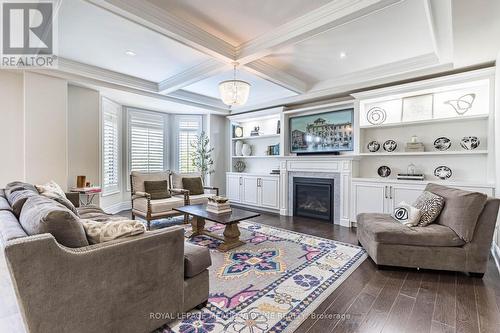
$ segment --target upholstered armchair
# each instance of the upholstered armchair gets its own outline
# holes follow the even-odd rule
[[[173,209],[189,204],[189,195],[188,191],[180,189],[173,189],[169,184],[168,189],[171,196],[168,198],[152,200],[151,194],[146,192],[145,185],[145,181],[167,181],[170,185],[170,172],[168,171],[151,173],[132,171],[130,176],[131,192],[132,214],[133,220],[137,216],[146,220],[148,231],[150,228],[150,222],[153,220],[160,219],[182,214]],[[187,224],[187,215],[184,215],[185,221]]]
[[[174,190],[189,191],[183,187],[183,178],[200,178],[203,186],[204,193],[200,194],[193,194],[189,193],[188,198],[188,204],[204,204],[208,203],[208,198],[219,194],[219,188],[215,187],[204,186],[203,182],[203,178],[200,172],[186,173],[181,173],[171,172],[171,181],[172,189]]]

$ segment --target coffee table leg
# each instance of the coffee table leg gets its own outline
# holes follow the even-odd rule
[[[235,248],[241,245],[246,244],[244,242],[239,239],[240,233],[237,223],[233,223],[235,224],[227,224],[224,231],[223,236],[224,234],[224,241],[223,243],[219,245],[218,249],[221,251],[227,251],[231,249]]]
[[[195,236],[203,234],[204,229],[205,225],[205,219],[204,219],[200,217],[193,216],[192,221],[191,219],[192,229],[193,233],[192,236]]]

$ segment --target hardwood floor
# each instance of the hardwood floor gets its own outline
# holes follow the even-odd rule
[[[354,273],[332,293],[296,331],[296,333],[353,332],[441,333],[500,332],[500,276],[492,258],[489,262],[488,270],[483,279],[469,277],[461,273],[402,269],[390,269],[378,270],[375,264],[369,259],[365,260]],[[277,215],[263,214],[253,220],[260,223],[348,243],[357,244],[356,230],[302,218],[281,217]],[[0,332],[25,332],[14,300],[14,294],[7,282],[5,262],[0,262]],[[125,216],[129,216],[130,212],[121,212]]]

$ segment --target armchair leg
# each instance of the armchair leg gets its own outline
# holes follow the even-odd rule
[[[205,302],[201,303],[195,307],[196,309],[200,310],[207,306],[208,302],[209,301],[203,301]]]
[[[147,227],[146,227],[149,232],[151,225],[151,222],[148,218],[147,220]]]
[[[136,217],[134,213],[131,213],[131,219],[134,220],[136,219]]]
[[[188,214],[184,214],[184,224],[189,224],[189,215]]]

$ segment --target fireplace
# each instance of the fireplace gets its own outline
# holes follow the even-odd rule
[[[293,177],[293,215],[298,216],[312,218],[332,223],[334,223],[334,179],[322,178]]]

